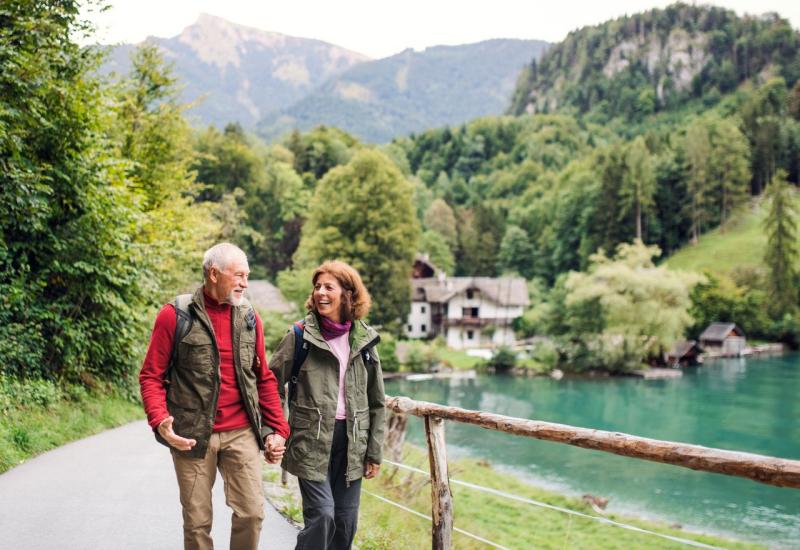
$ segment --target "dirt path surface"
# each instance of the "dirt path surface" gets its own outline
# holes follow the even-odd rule
[[[0,548],[27,550],[52,549],[97,549],[178,550],[182,548],[182,520],[176,479],[168,450],[155,442],[146,423],[139,421],[64,446],[32,459],[0,476]],[[297,531],[267,503],[260,545],[261,549],[294,549]],[[230,529],[230,509],[226,506],[220,475],[213,490],[215,518],[212,533],[217,549],[228,549]]]

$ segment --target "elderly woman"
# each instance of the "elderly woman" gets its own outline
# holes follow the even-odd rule
[[[309,312],[282,340],[271,361],[271,368],[278,379],[281,395],[285,397],[284,384],[289,381],[289,422],[292,430],[281,466],[298,477],[303,501],[304,528],[298,536],[296,549],[346,549],[351,547],[356,532],[361,478],[373,479],[380,469],[384,427],[384,390],[379,359],[375,346],[380,339],[376,331],[363,321],[370,308],[370,297],[357,271],[341,261],[328,261],[317,267],[312,276],[313,289],[305,305]]]

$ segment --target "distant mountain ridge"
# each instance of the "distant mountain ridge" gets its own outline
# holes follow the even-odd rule
[[[326,80],[370,59],[366,56],[319,40],[295,37],[236,24],[215,16],[202,14],[195,23],[187,27],[178,36],[170,38],[149,37],[147,41],[157,44],[164,54],[167,61],[174,63],[175,73],[184,88],[182,94],[185,101],[204,99],[188,113],[204,124],[223,125],[230,122],[238,122],[249,128],[266,115],[295,103]],[[130,67],[129,55],[134,45],[125,44],[111,47],[103,72],[127,73]]]
[[[507,108],[519,72],[531,58],[536,58],[549,46],[546,42],[534,40],[495,39],[467,45],[431,47],[419,52],[410,49],[390,57],[360,64],[333,78],[290,107],[268,115],[258,124],[257,132],[267,140],[274,139],[294,128],[306,130],[320,124],[335,126],[370,142],[386,142],[395,137],[436,127],[460,124],[481,116],[501,114]]]
[[[678,106],[690,99],[702,97],[708,101],[734,90],[745,81],[763,82],[774,76],[782,76],[790,85],[800,77],[800,35],[787,20],[774,13],[740,17],[730,9],[677,3],[670,6],[612,20],[599,25],[584,27],[569,34],[565,40],[553,46],[539,60],[533,59],[521,74],[508,113],[513,114],[553,112],[565,109],[584,113],[591,111],[612,117],[620,115],[632,119]]]

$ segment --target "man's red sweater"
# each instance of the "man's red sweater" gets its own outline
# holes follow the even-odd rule
[[[232,430],[248,426],[249,422],[242,400],[235,374],[232,344],[231,305],[219,303],[204,293],[206,311],[213,327],[220,356],[220,389],[213,431],[218,432]],[[170,358],[176,324],[176,313],[174,307],[168,304],[162,308],[156,319],[148,349],[139,377],[142,397],[149,424],[154,429],[169,416],[166,404],[166,390],[163,384],[164,375]],[[284,416],[277,388],[277,381],[267,364],[261,318],[256,313],[256,358],[252,367],[256,375],[259,400],[263,423],[285,438],[289,436],[289,427]]]

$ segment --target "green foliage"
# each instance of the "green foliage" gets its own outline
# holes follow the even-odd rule
[[[298,245],[306,205],[310,199],[310,190],[292,166],[292,153],[279,145],[267,150],[253,138],[246,135],[238,125],[228,125],[222,133],[211,127],[197,136],[195,146],[198,155],[193,167],[197,172],[197,180],[205,185],[202,195],[205,199],[223,204],[233,198],[232,208],[237,214],[231,221],[228,239],[241,244],[248,256],[254,277],[273,277],[280,271],[291,265],[291,258]]]
[[[413,372],[425,373],[433,371],[438,367],[441,361],[439,353],[439,348],[435,344],[418,341],[405,342],[405,356],[403,362],[404,369]]]
[[[740,327],[748,338],[763,339],[771,339],[773,335],[773,323],[767,312],[766,301],[766,293],[760,289],[737,284],[727,276],[705,273],[705,279],[693,288],[690,296],[692,304],[689,311],[694,323],[687,331],[687,336],[693,339],[698,339],[700,334],[713,322],[734,322]]]
[[[614,259],[607,258],[602,251],[592,256],[590,268],[584,273],[572,272],[561,280],[551,294],[552,310],[550,333],[560,336],[560,359],[565,369],[584,370],[590,368],[621,372],[641,368],[648,357],[657,357],[681,337],[692,321],[687,311],[690,306],[689,292],[692,286],[701,280],[699,276],[672,272],[653,266],[652,258],[661,252],[655,247],[646,247],[639,241],[633,244],[621,244]]]
[[[331,170],[319,183],[311,203],[308,220],[303,230],[300,246],[295,257],[295,266],[313,267],[325,260],[335,258],[348,262],[358,270],[373,298],[373,305],[370,316],[374,323],[382,324],[404,319],[409,307],[410,284],[408,277],[419,238],[419,225],[413,213],[411,185],[385,156],[377,151],[364,150],[357,153],[348,164]]]
[[[513,225],[508,225],[504,236],[501,242],[498,257],[498,270],[502,273],[516,273],[528,278],[533,277],[534,259],[535,251],[528,235],[524,230],[517,226]]]
[[[384,332],[381,336],[381,340],[378,346],[378,353],[380,358],[381,368],[383,372],[398,372],[400,369],[400,362],[396,354],[397,342],[396,338],[390,332]]]
[[[786,173],[779,170],[767,188],[767,197],[770,202],[770,209],[764,224],[767,235],[767,246],[765,251],[764,260],[768,268],[767,288],[771,310],[779,317],[796,310],[798,297],[797,291],[798,275],[797,269],[798,257],[797,210],[794,189],[785,181]]]
[[[143,284],[135,268],[144,257],[133,241],[141,220],[117,162],[108,156],[102,133],[100,110],[104,101],[97,83],[89,75],[98,62],[94,55],[70,41],[70,34],[80,32],[77,2],[40,3],[18,1],[6,3],[0,17],[0,102],[0,157],[4,168],[0,172],[0,296],[0,372],[31,376],[66,376],[74,379],[80,370],[109,377],[125,372],[131,365],[130,349],[136,349],[135,328],[145,302]]]
[[[581,28],[570,33],[565,40],[547,50],[538,61],[532,61],[520,75],[509,112],[518,115],[528,112],[578,111],[602,122],[618,117],[628,123],[642,121],[655,112],[678,108],[694,98],[702,98],[708,106],[715,104],[722,94],[731,92],[742,82],[757,79],[768,67],[792,84],[800,77],[800,38],[789,22],[772,13],[764,17],[739,17],[731,10],[710,6],[697,6],[678,3],[662,9],[656,9]],[[698,55],[703,57],[703,63],[693,61]],[[685,56],[674,56],[676,51],[685,52]]]
[[[419,249],[420,253],[427,255],[432,263],[438,268],[447,274],[452,274],[454,270],[455,260],[453,254],[444,237],[436,231],[431,230],[423,232],[420,241]]]
[[[79,3],[11,1],[0,11],[0,147],[3,169],[0,173],[0,304],[0,373],[96,386],[104,379],[128,385],[130,372],[138,366],[146,340],[148,309],[190,281],[190,266],[219,229],[208,210],[192,208],[187,124],[182,116],[183,108],[174,101],[174,82],[156,50],[147,46],[135,53],[133,74],[114,88],[104,88],[94,75],[99,60],[94,50],[80,48],[72,39],[88,32],[88,25],[79,19]]]
[[[509,372],[517,366],[517,353],[509,347],[503,346],[495,350],[491,358],[486,362],[486,366],[492,368],[499,373]]]

